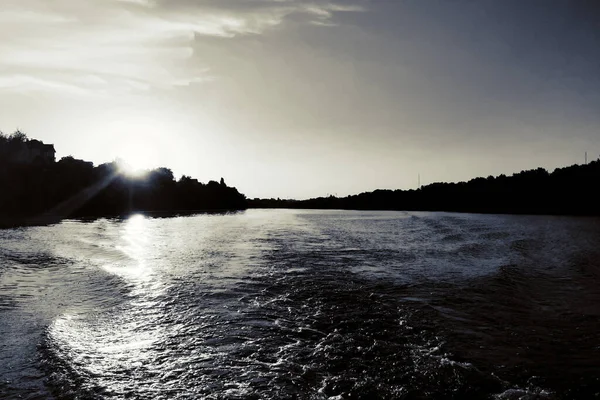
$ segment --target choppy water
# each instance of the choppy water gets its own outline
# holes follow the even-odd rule
[[[433,213],[251,210],[237,214],[166,218],[133,217],[126,220],[66,221],[58,225],[0,231],[0,398],[117,399],[343,399],[364,398],[415,399],[438,398],[543,399],[600,398],[600,223],[599,219]]]

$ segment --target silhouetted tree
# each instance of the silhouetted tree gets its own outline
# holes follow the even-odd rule
[[[46,221],[42,216],[55,218],[86,216],[120,215],[135,211],[153,211],[169,213],[182,211],[186,212],[221,209],[243,209],[247,207],[246,197],[234,188],[227,186],[221,177],[221,184],[212,181],[205,185],[188,176],[182,176],[179,182],[175,180],[172,170],[163,167],[151,170],[143,177],[131,177],[123,173],[117,162],[105,163],[94,167],[93,163],[77,159],[71,156],[64,157],[57,162],[44,163],[26,162],[16,162],[10,156],[24,144],[43,146],[42,142],[27,139],[26,135],[18,131],[9,136],[0,133],[0,226],[14,223]]]
[[[271,207],[329,209],[455,211],[466,212],[511,213],[600,215],[600,192],[597,187],[600,180],[600,161],[589,162],[589,164],[558,168],[551,173],[542,168],[518,172],[509,177],[503,174],[496,177],[474,178],[467,182],[449,183],[434,183],[423,186],[417,190],[378,190],[340,198],[332,196],[309,199],[304,201],[272,199],[254,199],[249,202],[250,207]]]
[[[28,140],[27,135],[19,130],[18,130],[9,136],[9,141],[14,142],[19,142],[23,143],[27,141]]]

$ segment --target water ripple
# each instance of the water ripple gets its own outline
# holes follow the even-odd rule
[[[589,398],[600,391],[596,364],[600,354],[596,333],[600,326],[599,251],[600,225],[592,219],[426,213],[254,210],[243,213],[155,219],[137,215],[127,220],[67,221],[54,226],[0,231],[0,365],[0,394],[7,398],[108,399],[226,399],[477,398],[516,399]]]

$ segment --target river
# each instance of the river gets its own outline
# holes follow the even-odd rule
[[[249,210],[236,213],[159,218],[137,215],[125,219],[69,220],[50,226],[0,230],[0,399],[384,399],[572,399],[600,397],[600,219],[591,218],[404,212]]]

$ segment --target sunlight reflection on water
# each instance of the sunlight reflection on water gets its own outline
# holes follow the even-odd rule
[[[102,266],[106,271],[120,276],[134,283],[141,283],[151,281],[154,272],[145,259],[148,257],[148,246],[151,245],[150,240],[149,233],[146,227],[146,218],[142,215],[138,214],[130,217],[124,224],[119,242],[125,243],[115,245],[115,249],[121,252],[129,258],[124,260],[125,261],[108,263]]]
[[[56,346],[66,359],[70,359],[74,368],[80,368],[81,373],[95,377],[99,386],[114,387],[109,378],[120,371],[129,371],[133,374],[157,356],[153,350],[153,345],[161,341],[164,335],[164,329],[158,314],[151,310],[158,305],[154,299],[163,292],[164,288],[148,259],[151,255],[150,248],[154,246],[146,217],[142,215],[135,215],[124,221],[114,248],[126,256],[105,260],[100,264],[102,269],[123,279],[132,285],[129,296],[133,299],[109,313],[98,313],[92,318],[67,313],[57,318],[49,328],[49,334]],[[111,390],[120,391],[113,387]]]

